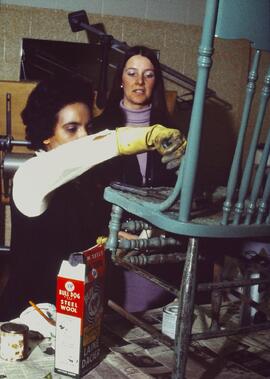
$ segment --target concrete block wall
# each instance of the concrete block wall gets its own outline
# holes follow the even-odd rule
[[[143,20],[153,20],[169,22],[173,22],[190,25],[201,25],[203,17],[205,2],[205,0],[128,0],[51,0],[2,0],[1,3],[4,4],[24,6],[42,8],[64,10],[71,12],[82,9],[92,14],[109,15],[114,16],[127,17],[131,16]]]

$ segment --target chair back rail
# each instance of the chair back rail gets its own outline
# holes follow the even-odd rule
[[[215,33],[215,36],[226,39],[244,39],[249,40],[255,49],[270,51],[270,25],[269,21],[270,15],[270,5],[269,0],[262,0],[258,1],[250,0],[219,0],[218,9],[218,14]],[[211,4],[212,0],[210,0]]]

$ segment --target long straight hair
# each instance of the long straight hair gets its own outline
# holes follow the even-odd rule
[[[121,86],[122,82],[122,74],[127,61],[134,55],[140,55],[149,59],[154,67],[155,75],[155,80],[150,103],[152,104],[150,116],[150,124],[160,123],[166,126],[171,126],[171,121],[166,104],[164,83],[163,80],[161,68],[156,53],[151,49],[147,47],[139,45],[137,45],[130,48],[126,51],[122,61],[117,68],[116,74],[115,74],[112,86],[104,111],[93,123],[98,127],[105,127],[114,129],[116,127],[124,126],[126,121],[125,116],[119,105],[124,96],[124,92]]]

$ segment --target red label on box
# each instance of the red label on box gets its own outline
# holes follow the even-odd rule
[[[75,317],[82,318],[84,310],[84,282],[78,280],[70,279],[63,277],[58,277],[57,285],[57,289],[56,306],[57,312]]]
[[[95,245],[95,246],[83,252],[84,257],[86,261],[86,264],[89,270],[88,273],[88,281],[91,282],[97,279],[98,278],[102,278],[104,277],[105,269],[105,261],[104,246],[102,245]]]

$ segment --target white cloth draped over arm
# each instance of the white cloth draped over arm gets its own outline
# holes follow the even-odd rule
[[[87,136],[59,146],[56,148],[47,152],[43,152],[23,163],[16,172],[13,179],[13,199],[16,206],[20,212],[29,217],[39,216],[47,209],[51,194],[55,189],[79,176],[95,165],[119,155],[116,140],[116,136],[115,131],[106,130],[99,133]]]

